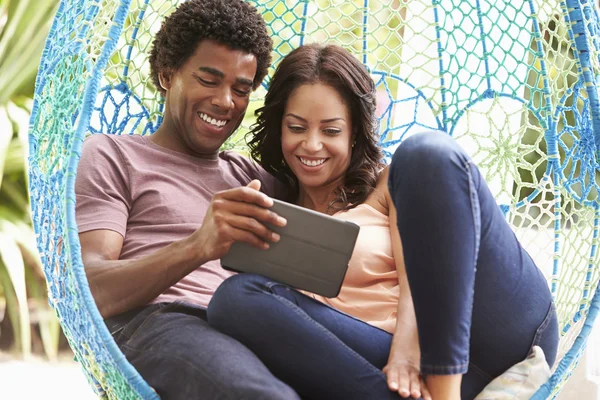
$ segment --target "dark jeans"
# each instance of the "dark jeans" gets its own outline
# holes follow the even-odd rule
[[[547,282],[511,230],[478,170],[461,148],[446,134],[434,132],[410,137],[398,148],[390,167],[390,189],[398,214],[398,226],[402,237],[406,267],[416,312],[422,356],[422,371],[426,374],[463,374],[462,399],[472,399],[494,378],[513,365],[525,359],[534,345],[541,346],[550,365],[554,363],[558,342],[557,319]],[[381,368],[385,365],[390,349],[391,335],[309,298],[286,286],[256,275],[242,274],[226,280],[215,293],[208,310],[208,318],[211,325],[240,341],[257,354],[270,370],[299,393],[312,399],[376,399],[401,398],[388,390]]]
[[[105,320],[107,326],[129,362],[133,365],[150,386],[154,388],[162,400],[224,399],[231,400],[245,399],[249,400],[262,399],[268,400],[299,399],[293,390],[272,375],[260,360],[249,350],[237,341],[217,331],[206,323],[206,310],[184,303],[158,303]]]

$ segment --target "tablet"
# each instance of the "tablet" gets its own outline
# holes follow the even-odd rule
[[[278,227],[267,224],[269,228],[280,235],[280,241],[276,243],[270,242],[270,248],[266,250],[257,248],[242,242],[235,242],[228,253],[220,260],[223,268],[237,272],[245,272],[259,274],[295,288],[307,291],[327,297],[335,297],[339,294],[357,238],[360,227],[356,224],[338,219],[309,209],[274,199],[272,210],[287,220],[286,227]]]

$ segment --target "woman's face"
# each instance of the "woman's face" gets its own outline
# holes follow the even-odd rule
[[[288,99],[284,112],[282,122],[282,151],[286,162],[298,179],[300,185],[306,188],[318,188],[331,185],[337,186],[348,168],[350,163],[353,137],[350,112],[339,93],[331,87],[322,83],[301,85],[293,91]]]

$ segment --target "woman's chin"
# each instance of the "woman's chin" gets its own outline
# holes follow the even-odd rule
[[[326,180],[320,179],[299,179],[299,185],[304,188],[307,189],[318,189],[323,187],[327,185],[327,184]]]

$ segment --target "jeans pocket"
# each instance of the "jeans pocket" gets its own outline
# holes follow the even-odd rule
[[[147,325],[152,318],[159,314],[167,312],[175,308],[178,304],[176,301],[171,303],[159,303],[151,305],[146,309],[141,312],[128,323],[124,328],[121,334],[121,342],[126,345]]]

